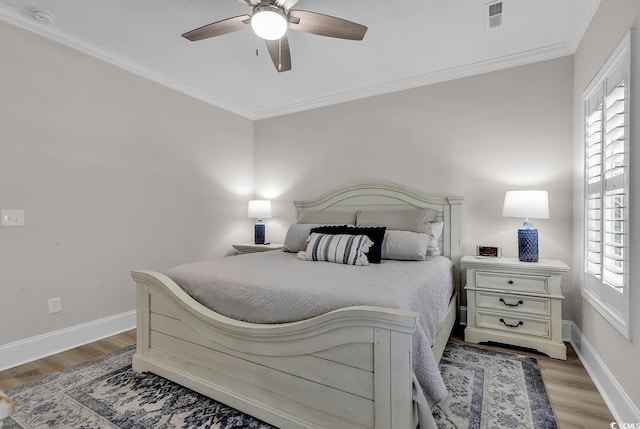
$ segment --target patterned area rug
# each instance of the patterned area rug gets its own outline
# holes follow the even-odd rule
[[[548,396],[538,364],[537,359],[513,354],[490,351],[450,342],[447,346],[440,362],[440,369],[450,394],[433,412],[439,428],[474,429],[504,428],[517,429],[558,429],[558,424]]]
[[[155,375],[134,373],[131,368],[131,357],[135,350],[130,346],[101,358],[17,387],[7,392],[16,403],[16,414],[5,422],[5,429],[30,428],[120,428],[143,429],[203,428],[212,429],[273,429],[270,425]],[[433,411],[439,428],[531,428],[557,429],[557,423],[535,358],[484,350],[455,343],[449,343],[440,364],[441,372],[451,395]]]

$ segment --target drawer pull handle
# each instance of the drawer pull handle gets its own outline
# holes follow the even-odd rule
[[[525,303],[521,300],[519,300],[516,304],[508,303],[502,298],[500,298],[499,301],[503,303],[506,306],[513,307],[517,307],[520,305],[524,304]]]
[[[515,284],[514,283],[514,281],[512,280],[508,280],[508,284],[511,285]]]
[[[516,328],[520,326],[524,325],[524,323],[523,321],[519,321],[516,325],[507,324],[503,318],[500,318],[500,322],[502,322],[505,326],[513,328]]]

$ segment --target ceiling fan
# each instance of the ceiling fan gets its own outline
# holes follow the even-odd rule
[[[278,72],[291,71],[291,58],[288,41],[286,34],[287,28],[313,34],[330,37],[354,40],[363,40],[367,27],[357,23],[336,17],[313,12],[298,10],[290,10],[299,0],[238,0],[254,8],[251,15],[246,14],[229,18],[206,25],[183,34],[182,36],[191,41],[197,41],[218,36],[246,28],[249,23],[257,36],[265,40],[268,52]]]

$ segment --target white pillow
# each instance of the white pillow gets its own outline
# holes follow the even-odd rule
[[[384,240],[382,246],[382,259],[405,260],[414,260],[419,261],[425,259],[432,237],[428,234],[409,231],[397,230],[386,230]]]
[[[443,230],[444,222],[430,222],[432,223],[428,223],[425,227],[425,231],[424,232],[432,236],[437,240],[439,240]]]
[[[439,247],[439,240],[443,230],[444,222],[434,222],[429,224],[429,232],[428,232],[430,239],[427,250],[427,256],[437,256],[441,255],[441,250]]]
[[[368,260],[365,254],[374,243],[365,235],[335,234],[328,234],[312,233],[309,238],[306,250],[298,252],[297,259],[308,261],[324,261],[352,265],[357,265],[361,266],[368,265]]]

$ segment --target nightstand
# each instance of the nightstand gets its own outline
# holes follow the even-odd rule
[[[278,250],[283,248],[283,243],[272,243],[264,245],[263,244],[245,243],[242,244],[232,244],[233,248],[236,249],[237,253],[240,254],[254,253],[267,251],[274,250]]]
[[[562,309],[561,276],[571,269],[560,260],[540,260],[536,262],[521,262],[516,258],[478,258],[474,256],[463,256],[460,267],[466,273],[467,323],[465,330],[465,341],[475,343],[490,341],[535,349],[554,358],[566,360],[566,347],[562,340]]]

